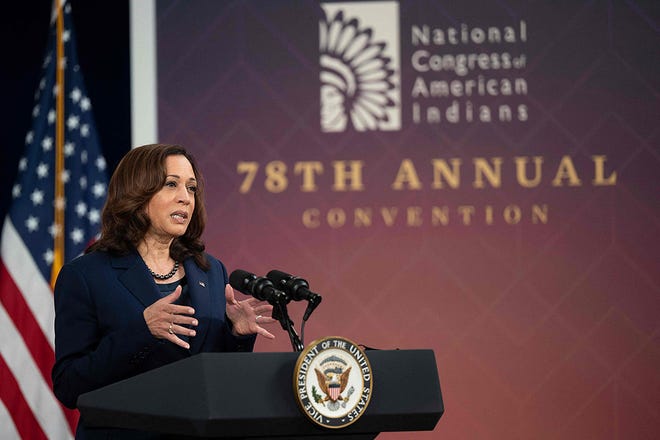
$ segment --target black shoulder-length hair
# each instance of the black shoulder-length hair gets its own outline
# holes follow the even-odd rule
[[[170,256],[177,261],[182,261],[188,257],[193,257],[198,266],[207,271],[210,266],[204,251],[205,247],[201,239],[206,223],[206,213],[203,196],[204,189],[203,179],[193,156],[184,148],[177,145],[153,144],[139,147],[131,150],[121,160],[109,182],[107,199],[102,214],[101,235],[98,241],[92,244],[86,251],[102,250],[113,254],[124,255],[135,251],[139,243],[144,237],[151,223],[146,213],[146,205],[155,194],[162,189],[166,181],[165,161],[168,156],[182,155],[190,162],[197,182],[197,189],[195,193],[195,207],[185,234],[174,239],[170,247]]]

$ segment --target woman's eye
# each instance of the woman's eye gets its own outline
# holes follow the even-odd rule
[[[197,187],[195,186],[189,186],[188,189],[190,192],[195,193],[197,191]]]
[[[167,181],[165,184],[165,186],[174,188],[175,187],[177,186],[176,182],[172,181]]]

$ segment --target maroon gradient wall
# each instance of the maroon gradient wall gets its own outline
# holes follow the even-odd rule
[[[306,325],[305,341],[336,334],[375,348],[432,348],[436,355],[446,411],[433,433],[385,434],[382,438],[503,439],[651,439],[660,437],[660,303],[658,174],[660,158],[658,139],[658,9],[655,2],[603,1],[461,1],[348,2],[329,6],[310,1],[157,1],[159,121],[160,141],[185,145],[194,152],[205,175],[209,221],[205,237],[209,251],[224,261],[230,271],[239,268],[263,275],[273,267],[305,277],[325,299]],[[258,340],[258,351],[291,350],[287,335],[276,326],[277,342]],[[293,304],[292,313],[298,327],[303,305]],[[346,54],[352,50],[365,58],[360,66]]]

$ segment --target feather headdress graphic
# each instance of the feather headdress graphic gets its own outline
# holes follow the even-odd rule
[[[388,109],[397,105],[395,98],[397,90],[395,76],[396,72],[391,65],[391,59],[386,54],[386,42],[376,41],[371,28],[361,26],[358,18],[346,18],[343,11],[339,10],[331,19],[325,13],[320,23],[321,109],[321,126],[323,131],[328,132],[344,131],[349,128],[359,131],[376,130],[389,121]]]

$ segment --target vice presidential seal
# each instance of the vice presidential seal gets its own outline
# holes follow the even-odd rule
[[[307,417],[315,423],[328,428],[341,428],[351,424],[360,418],[368,406],[372,392],[372,372],[370,364],[363,350],[353,342],[341,337],[327,337],[312,342],[300,355],[295,366],[293,385],[298,404]]]

